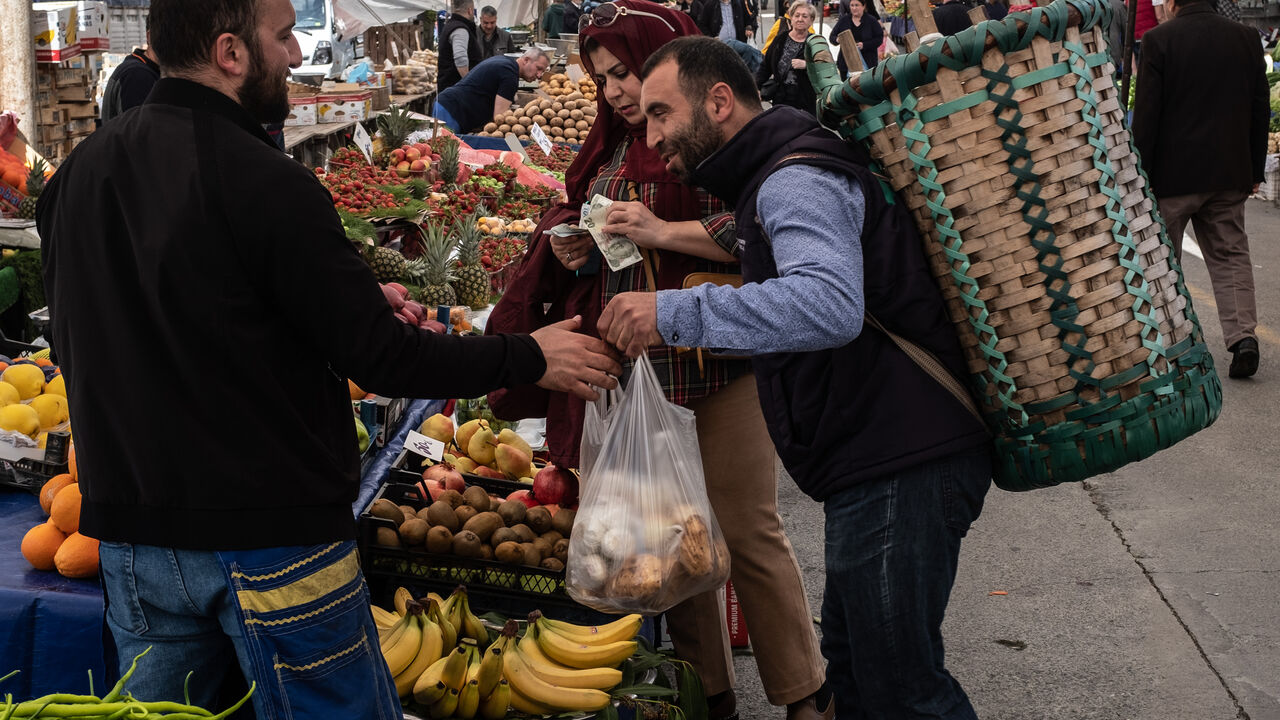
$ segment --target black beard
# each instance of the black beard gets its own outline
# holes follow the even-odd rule
[[[689,123],[661,143],[660,153],[674,152],[680,159],[681,169],[671,171],[687,185],[695,185],[692,179],[693,174],[697,167],[721,147],[722,139],[719,130],[702,108],[697,108],[691,113],[692,117]]]
[[[261,124],[280,123],[288,117],[290,110],[288,98],[288,89],[284,75],[268,75],[265,59],[258,43],[248,43],[251,61],[250,71],[239,91],[240,104]]]

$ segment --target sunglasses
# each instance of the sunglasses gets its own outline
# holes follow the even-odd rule
[[[590,25],[602,28],[610,26],[616,22],[619,17],[630,15],[648,17],[657,19],[664,23],[672,33],[677,33],[676,29],[662,16],[655,14],[619,6],[612,2],[607,2],[596,6],[588,13],[584,13],[579,20],[579,34]]]

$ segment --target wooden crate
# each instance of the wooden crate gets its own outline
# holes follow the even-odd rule
[[[365,57],[376,70],[380,70],[389,58],[393,64],[402,64],[408,60],[413,51],[422,47],[420,34],[421,26],[415,22],[403,22],[367,30],[364,36],[364,47]]]

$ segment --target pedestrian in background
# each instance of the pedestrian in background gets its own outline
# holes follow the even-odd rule
[[[972,21],[968,15],[969,6],[960,0],[944,0],[944,3],[933,9],[933,16],[938,32],[945,36],[954,35],[972,26]]]
[[[548,39],[558,39],[563,26],[564,6],[565,0],[551,0],[543,17],[541,23],[542,30],[545,32]]]
[[[437,92],[441,93],[456,84],[483,60],[476,23],[473,18],[475,13],[474,0],[451,0],[452,12],[441,33],[438,47],[437,70]]]
[[[100,116],[101,122],[105,123],[127,110],[142,104],[160,77],[161,70],[154,52],[150,44],[150,15],[146,20],[147,44],[141,48],[135,48],[112,73],[104,90]]]
[[[518,49],[509,32],[498,27],[497,10],[491,6],[485,6],[480,10],[479,37],[482,59],[518,52]]]
[[[1144,35],[1132,125],[1134,139],[1175,251],[1180,259],[1184,230],[1190,221],[1210,275],[1225,343],[1233,355],[1228,376],[1241,379],[1255,374],[1260,361],[1253,270],[1245,224],[1245,202],[1263,180],[1270,114],[1269,92],[1257,31],[1217,14],[1208,0],[1165,0],[1171,20],[1150,30]]]
[[[852,33],[861,57],[864,69],[869,70],[875,67],[879,59],[879,49],[884,40],[884,30],[873,7],[868,5],[869,0],[849,0],[849,14],[841,17],[831,31],[829,39],[833,46],[838,47],[839,34],[847,30]],[[850,68],[842,52],[836,62],[841,78],[847,77]]]
[[[708,2],[702,7],[701,16],[697,18],[699,27],[704,35],[722,40],[732,39],[745,42],[754,36],[756,30],[755,17],[750,13],[743,0],[717,0]]]
[[[815,6],[806,0],[794,0],[789,7],[787,32],[779,32],[765,52],[764,58],[756,79],[762,98],[776,105],[788,105],[812,114],[816,114],[816,93],[808,77],[804,46],[812,27],[816,14]]]

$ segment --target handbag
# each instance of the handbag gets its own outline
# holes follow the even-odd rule
[[[776,78],[771,77],[760,86],[759,92],[762,100],[771,102],[776,96],[778,90],[779,84]]]

